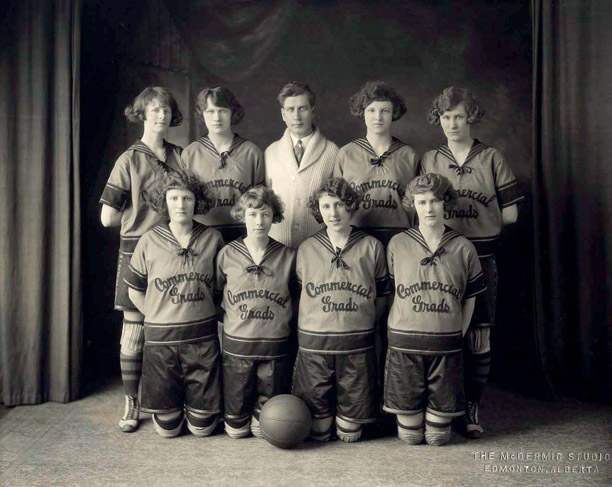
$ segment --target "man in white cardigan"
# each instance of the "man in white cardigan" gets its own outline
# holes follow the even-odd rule
[[[281,139],[271,144],[265,151],[265,174],[266,186],[271,187],[284,203],[284,220],[272,226],[270,236],[285,245],[296,248],[306,239],[322,228],[308,211],[307,205],[309,196],[328,178],[332,176],[333,168],[338,146],[324,137],[318,128],[313,125],[315,109],[315,95],[308,85],[297,82],[290,82],[282,88],[277,98],[281,106],[281,115],[287,127]]]

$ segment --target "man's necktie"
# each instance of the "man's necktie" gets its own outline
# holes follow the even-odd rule
[[[305,150],[301,139],[299,139],[296,144],[294,148],[294,150],[295,156],[299,167],[300,164]]]

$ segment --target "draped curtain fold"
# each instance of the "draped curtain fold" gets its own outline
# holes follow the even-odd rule
[[[4,12],[0,61],[0,227],[0,401],[6,405],[31,404],[50,400],[64,402],[78,398],[80,381],[81,339],[81,233],[79,154],[79,73],[81,0],[24,0],[10,3]]]
[[[612,2],[605,0],[579,1],[534,0],[532,4],[534,41],[534,173],[537,338],[550,385],[554,392],[608,401],[612,400],[610,381],[612,375],[612,174],[610,155],[612,151],[612,92],[610,85],[612,66],[610,59],[612,40]]]
[[[187,0],[179,2],[171,0],[164,1],[182,37],[202,67],[222,79],[235,82],[247,79],[267,58],[286,33],[297,7],[296,0],[275,0],[264,2],[257,0]]]

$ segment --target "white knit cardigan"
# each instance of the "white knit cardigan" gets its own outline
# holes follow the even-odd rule
[[[337,145],[324,137],[317,127],[306,148],[299,169],[294,153],[290,132],[287,128],[282,138],[269,146],[264,153],[265,165],[265,176],[266,186],[272,188],[284,204],[284,221],[273,225],[269,236],[280,242],[291,247],[296,248],[306,239],[322,228],[322,224],[317,223],[308,210],[307,205],[309,196],[328,178],[332,176],[335,158],[339,149]]]

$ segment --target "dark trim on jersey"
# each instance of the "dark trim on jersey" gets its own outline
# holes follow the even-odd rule
[[[319,353],[328,353],[349,354],[363,352],[374,347],[374,328],[363,330],[344,332],[318,332],[300,329],[298,327],[298,341],[300,350]]]
[[[388,273],[387,275],[381,278],[375,280],[376,288],[376,296],[377,298],[394,293],[394,285],[391,277]]]
[[[388,344],[390,348],[396,351],[407,353],[434,354],[447,354],[461,351],[463,346],[463,336],[461,331],[451,333],[439,332],[410,331],[388,328]]]
[[[128,266],[128,271],[124,277],[124,282],[131,288],[137,291],[142,292],[146,292],[148,285],[148,278],[146,274],[142,274],[133,268],[130,263]]]
[[[503,208],[511,206],[524,199],[524,195],[522,195],[517,179],[512,181],[496,189],[498,202],[500,207]]]
[[[227,334],[224,329],[223,334],[223,352],[236,357],[246,359],[257,359],[268,360],[287,356],[291,350],[290,337],[278,338],[249,338],[239,337]]]
[[[129,196],[130,191],[113,184],[107,182],[105,186],[101,197],[99,201],[101,203],[111,207],[118,211],[122,211],[125,202]]]
[[[178,323],[152,323],[144,322],[145,340],[145,344],[150,345],[176,345],[186,343],[190,343],[203,340],[209,340],[217,336],[217,317],[214,315],[201,320]]]
[[[383,166],[385,160],[393,153],[402,147],[407,145],[395,137],[392,136],[391,143],[389,147],[383,154],[379,156],[375,151],[366,137],[362,137],[354,140],[351,142],[356,144],[365,150],[373,156],[370,160],[370,164],[373,166]]]
[[[120,244],[119,251],[123,254],[132,255],[141,236],[132,236],[128,237],[124,236],[120,236]]]
[[[497,249],[498,240],[498,236],[488,236],[484,237],[467,237],[474,245],[477,251],[478,257],[481,258],[494,256]]]
[[[338,252],[334,248],[328,235],[326,228],[323,229],[314,234],[313,237],[316,240],[326,249],[332,254],[332,258],[330,262],[337,267],[343,267],[348,269],[348,266],[342,258],[355,244],[368,235],[352,225],[350,235],[344,247]]]
[[[447,143],[440,144],[437,149],[437,151],[449,159],[453,164],[451,168],[455,170],[455,165],[460,169],[477,156],[481,152],[489,147],[488,145],[474,138],[472,146],[463,164],[459,165]],[[467,171],[462,169],[462,173]]]
[[[467,281],[466,288],[463,298],[464,300],[467,299],[472,298],[481,293],[485,291],[487,287],[484,282],[483,273],[482,271],[472,279]]]
[[[432,257],[436,256],[441,259],[443,254],[442,250],[447,243],[455,238],[459,237],[462,235],[446,225],[445,226],[444,231],[437,248],[434,252],[430,250],[423,236],[418,227],[413,227],[404,231],[407,235],[421,245],[426,252]]]
[[[216,157],[218,158],[220,164],[219,169],[225,168],[227,161],[227,157],[238,147],[248,140],[235,133],[233,137],[232,141],[228,150],[221,153],[219,153],[217,149],[207,134],[197,139],[197,142],[201,143],[205,147]]]

